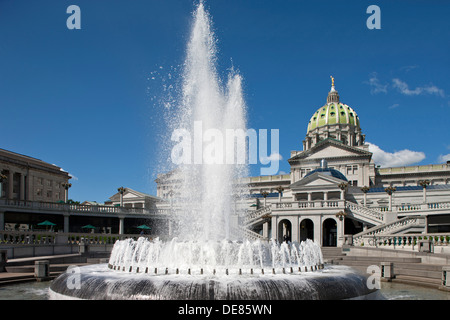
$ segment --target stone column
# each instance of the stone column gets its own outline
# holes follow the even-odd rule
[[[4,212],[0,212],[0,231],[4,231],[5,220],[4,217]]]
[[[119,217],[119,234],[124,234],[124,217]]]
[[[272,228],[272,239],[277,240],[278,240],[278,221],[277,216],[272,216],[271,224]]]
[[[328,200],[328,193],[329,192],[325,191],[323,193],[323,200],[326,201]]]
[[[33,178],[29,173],[29,171],[28,170],[27,177],[26,182],[27,180],[26,189],[27,189],[26,194],[26,200],[28,201],[32,201],[34,196],[33,189]]]
[[[291,242],[299,242],[300,238],[299,229],[299,216],[294,216],[296,217],[293,217],[294,222],[293,224],[291,220]]]
[[[8,179],[8,193],[7,198],[9,199],[13,199],[13,171],[11,170],[9,170]]]
[[[69,233],[69,216],[68,214],[64,214],[64,233]]]
[[[321,246],[323,245],[322,228],[323,228],[322,223],[323,222],[321,217],[317,217],[316,219],[312,219],[314,224],[314,240]]]
[[[20,178],[20,192],[19,199],[22,200],[26,200],[25,197],[25,177],[23,173],[21,173]]]
[[[264,222],[263,225],[263,237],[268,238],[269,236],[269,222]]]

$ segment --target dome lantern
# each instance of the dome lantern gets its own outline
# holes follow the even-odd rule
[[[335,88],[334,81],[334,77],[332,76],[330,76],[332,83],[331,89],[329,93],[328,92],[327,101],[328,104],[333,102],[338,103],[339,103],[339,95],[336,89]]]

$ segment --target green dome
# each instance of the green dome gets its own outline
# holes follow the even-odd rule
[[[325,105],[317,110],[313,115],[308,123],[307,134],[317,128],[328,125],[342,124],[343,125],[352,125],[360,128],[359,118],[356,113],[352,108],[345,104],[338,102],[333,102]]]

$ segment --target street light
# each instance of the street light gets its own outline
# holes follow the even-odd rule
[[[427,202],[426,195],[426,190],[428,185],[430,185],[430,180],[421,180],[417,183],[419,183],[419,185],[423,187],[423,202],[425,203]]]
[[[361,190],[364,194],[364,206],[368,205],[367,204],[367,193],[370,189],[369,187],[365,186],[361,188]]]
[[[120,207],[123,207],[123,195],[126,190],[126,187],[125,189],[122,185],[122,187],[120,187],[117,189],[120,194]]]
[[[343,211],[341,211],[335,214],[335,216],[341,221],[343,221],[344,217],[348,216],[347,215],[347,213]]]
[[[264,198],[264,206],[266,206],[266,198],[269,194],[269,192],[265,191],[261,191],[261,194]]]
[[[284,190],[285,189],[281,186],[280,186],[275,189],[279,194],[279,200],[281,203],[281,195]]]
[[[341,200],[345,200],[345,191],[348,186],[348,183],[342,182],[343,183],[339,183],[338,186],[341,190],[341,194],[340,196]]]
[[[392,211],[392,195],[394,191],[395,193],[396,189],[397,188],[390,186],[386,188],[385,189],[385,193],[386,191],[389,196],[389,211]]]
[[[65,190],[65,203],[69,202],[68,201],[68,189],[73,185],[70,183],[62,183],[61,185]]]

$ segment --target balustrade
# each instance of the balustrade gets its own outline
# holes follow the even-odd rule
[[[341,200],[315,200],[313,201],[309,201],[287,202],[281,202],[275,203],[275,208],[278,209],[291,209],[291,208],[295,209],[300,208],[300,209],[311,208],[342,208],[345,201]]]
[[[109,206],[72,204],[60,203],[43,202],[19,200],[0,199],[0,207],[14,208],[26,208],[32,210],[45,210],[61,212],[83,213],[102,214],[117,214],[160,215],[172,213],[170,209],[155,209],[135,208],[121,207]]]
[[[0,245],[43,245],[66,244],[73,244],[73,245],[82,243],[87,244],[114,244],[116,240],[119,240],[129,238],[149,237],[148,235],[130,234],[125,235],[123,234],[103,234],[81,233],[66,233],[44,232],[40,232],[32,231],[28,232],[20,231],[0,231]],[[58,240],[59,239],[64,239],[64,241]]]
[[[385,235],[367,235],[353,238],[353,242],[355,246],[383,247],[389,248],[408,247],[412,248],[418,244],[422,240],[429,240],[435,246],[450,246],[450,233],[434,233],[432,234],[407,234]]]

